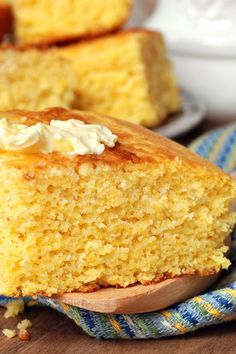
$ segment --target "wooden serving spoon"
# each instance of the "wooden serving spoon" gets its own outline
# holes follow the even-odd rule
[[[66,293],[60,296],[55,296],[54,299],[70,305],[97,312],[105,313],[122,314],[141,313],[154,311],[166,308],[177,303],[184,301],[202,292],[208,288],[217,280],[221,273],[218,274],[206,276],[192,275],[188,275],[166,280],[156,284],[148,285],[136,285],[125,288],[105,288],[89,293]],[[230,247],[231,239],[229,236],[224,243]],[[236,179],[236,173],[232,176]]]
[[[219,276],[219,272],[218,274],[209,276],[202,276],[194,275],[180,277],[166,280],[156,284],[148,285],[136,285],[125,288],[105,288],[89,293],[66,293],[60,296],[53,297],[54,299],[70,305],[97,312],[105,313],[122,314],[140,313],[149,312],[166,308],[172,305],[190,298],[195,295],[200,293],[212,285],[216,281]]]

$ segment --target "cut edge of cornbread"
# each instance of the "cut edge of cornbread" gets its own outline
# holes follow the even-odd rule
[[[25,124],[31,125],[38,121],[48,122],[52,119],[63,119],[77,118],[87,123],[103,124],[118,136],[118,142],[114,148],[107,148],[102,155],[87,155],[70,158],[60,153],[46,154],[18,154],[7,152],[0,152],[0,211],[1,215],[0,226],[2,232],[0,254],[2,273],[0,281],[0,293],[6,295],[51,295],[74,291],[91,291],[105,286],[124,287],[138,283],[147,284],[186,274],[194,274],[207,275],[216,273],[228,267],[230,263],[225,254],[228,248],[225,244],[225,240],[231,231],[236,219],[235,213],[229,209],[236,196],[236,186],[234,181],[221,170],[179,145],[161,136],[133,124],[80,111],[68,111],[60,109],[52,109],[42,112],[34,113],[16,111],[12,113],[1,113],[1,115],[19,122],[20,117],[26,118]]]
[[[72,6],[65,9],[60,13],[59,6],[55,7],[55,4],[44,0],[34,6],[30,7],[31,0],[26,1],[18,0],[14,0],[13,5],[13,9],[15,17],[15,38],[17,43],[21,45],[47,45],[71,42],[83,38],[90,38],[110,33],[117,30],[128,20],[132,6],[132,0],[119,0],[119,3],[115,0],[107,2],[93,1],[93,8],[90,4],[86,10],[86,2],[82,1],[82,7],[77,9]],[[102,3],[103,8],[99,9]],[[77,13],[81,11],[82,15]],[[84,26],[82,30],[82,21]],[[50,16],[50,11],[52,12]]]
[[[74,90],[76,82],[70,63],[64,58],[62,58],[54,48],[49,48],[42,50],[35,48],[22,48],[11,45],[2,45],[0,48],[0,110],[19,109],[25,109],[38,110],[53,106],[70,107],[73,103],[75,99],[75,94]]]
[[[59,52],[62,56],[71,61],[76,74],[78,83],[76,88],[77,96],[75,103],[75,108],[83,109],[92,111],[98,114],[105,114],[149,127],[157,126],[171,114],[181,109],[182,102],[179,89],[173,72],[171,63],[167,56],[164,41],[161,33],[142,29],[122,30],[112,35],[85,41],[59,48]]]

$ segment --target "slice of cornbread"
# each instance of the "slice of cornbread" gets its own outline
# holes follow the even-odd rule
[[[100,155],[69,156],[64,153],[55,152],[49,154],[0,151],[0,225],[1,233],[0,262],[1,266],[0,293],[6,295],[59,294],[76,290],[85,291],[101,286],[126,286],[137,283],[146,284],[185,274],[213,274],[229,266],[229,262],[224,255],[227,250],[224,241],[232,229],[236,216],[229,208],[236,196],[235,182],[221,170],[176,143],[143,128],[130,123],[79,111],[69,111],[57,108],[38,113],[23,111],[1,112],[0,117],[12,122],[33,125],[37,122],[48,123],[52,120],[78,119],[86,123],[103,124],[119,137],[115,147],[107,149]]]
[[[53,43],[74,39],[80,37],[84,37],[106,33],[114,30],[120,27],[128,18],[131,7],[131,0],[95,0],[91,1],[85,0],[62,0],[58,1],[52,0],[42,0],[38,1],[32,0],[13,0],[13,5],[16,22],[15,27],[16,40],[21,44],[30,44]]]
[[[162,36],[160,33],[141,30],[134,30],[130,31],[123,31],[117,34],[65,47],[59,49],[63,57],[70,59],[74,67],[77,77],[77,102],[78,108],[89,110],[101,114],[105,114],[150,127],[157,125],[165,119],[169,113],[177,111],[181,106],[181,102],[180,95],[172,69],[171,64],[167,56]]]
[[[26,50],[18,50],[4,45],[0,50],[0,110],[15,109],[27,109],[38,110],[52,106],[56,106],[69,107],[73,102],[75,98],[74,92],[75,82],[74,74],[71,71],[70,63],[66,60],[59,57],[56,51],[52,50],[42,51],[34,49]]]
[[[13,19],[12,11],[11,7],[6,1],[2,0],[0,0],[0,41],[2,41],[5,37],[5,36],[10,34],[12,29]]]

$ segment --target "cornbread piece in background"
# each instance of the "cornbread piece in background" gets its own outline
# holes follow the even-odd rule
[[[11,7],[6,1],[2,0],[0,0],[0,41],[2,41],[7,37],[5,36],[10,35],[13,25],[13,16]]]
[[[181,105],[180,95],[172,69],[171,64],[167,56],[163,39],[160,33],[140,30],[135,31],[123,31],[117,34],[65,47],[59,48],[62,56],[71,60],[77,76],[77,108],[88,110],[101,114],[105,114],[149,127],[155,126],[159,124],[171,113],[180,109]]]
[[[53,50],[42,51],[34,49],[24,51],[16,50],[13,48],[4,47],[0,49],[0,109],[5,110],[18,108],[23,109],[34,109],[32,110],[42,109],[46,107],[55,106],[69,107],[73,102],[75,97],[74,93],[75,79],[69,62],[63,58],[59,58],[58,54]]]
[[[32,0],[13,0],[14,12],[16,21],[15,28],[17,42],[21,44],[30,44],[53,43],[74,39],[80,37],[84,37],[106,33],[119,28],[128,18],[131,8],[131,0],[95,0],[91,1],[85,0],[62,0],[58,1],[52,0],[42,0],[38,1]]]
[[[95,289],[101,286],[126,286],[137,283],[145,284],[185,274],[212,274],[228,267],[230,263],[224,255],[227,249],[224,243],[236,220],[236,216],[230,207],[236,195],[235,182],[222,171],[185,148],[163,137],[141,127],[127,122],[80,111],[69,111],[57,108],[35,113],[17,111],[0,114],[11,125],[22,123],[31,126],[38,122],[48,124],[52,119],[61,124],[60,120],[78,119],[88,124],[102,124],[118,136],[118,141],[113,148],[106,148],[102,154],[82,155],[67,155],[63,149],[68,146],[68,142],[60,141],[62,151],[45,154],[38,152],[8,151],[0,150],[0,220],[1,236],[0,259],[1,268],[0,293],[4,295],[30,295],[43,294],[49,296],[77,290],[84,291]],[[0,141],[3,150],[3,141]]]

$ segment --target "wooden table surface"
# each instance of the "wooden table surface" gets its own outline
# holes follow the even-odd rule
[[[14,354],[18,353],[27,354],[75,354],[79,353],[88,354],[104,354],[117,354],[126,353],[131,354],[135,353],[142,354],[142,353],[149,354],[155,353],[162,354],[225,354],[236,354],[236,322],[233,322],[200,330],[194,333],[183,335],[178,337],[158,340],[149,340],[129,341],[125,340],[113,341],[103,341],[94,339],[89,337],[85,334],[70,320],[64,316],[50,309],[44,308],[30,308],[22,315],[13,319],[7,320],[3,318],[4,309],[0,309],[0,328],[14,328],[19,320],[26,318],[32,320],[33,326],[30,330],[31,338],[30,342],[22,342],[17,338],[7,339],[0,332],[0,354]],[[205,121],[197,128],[192,132],[177,140],[186,145],[187,144],[204,132],[221,125]]]

